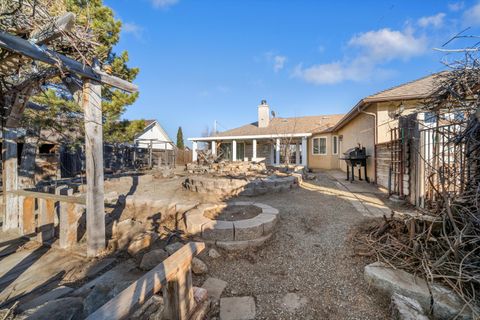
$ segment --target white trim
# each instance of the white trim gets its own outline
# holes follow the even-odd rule
[[[332,135],[332,147],[331,145],[332,151],[332,155],[338,155],[339,147],[339,142],[338,135]],[[336,143],[334,143],[334,139],[336,138]],[[336,149],[337,149],[335,153],[335,146],[336,144]]]
[[[313,156],[323,156],[328,155],[328,136],[316,136],[311,139],[312,143],[312,147],[311,151]],[[314,140],[316,139],[325,139],[325,153],[315,153],[314,150]],[[319,145],[319,150],[320,148],[320,143]]]
[[[189,138],[186,140],[191,141],[201,141],[224,140],[240,140],[263,139],[281,138],[296,137],[308,137],[312,136],[312,133],[297,133],[295,134],[271,134],[263,135],[241,136],[227,136],[207,137],[203,137]]]

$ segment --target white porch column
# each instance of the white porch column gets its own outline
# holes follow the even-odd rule
[[[270,147],[270,157],[271,165],[274,165],[275,163],[275,158],[274,153],[275,155],[274,148],[274,144],[271,144]]]
[[[192,144],[192,162],[196,162],[197,160],[197,141],[193,141]]]
[[[212,141],[211,144],[212,155],[216,155],[217,154],[216,149],[216,141]]]
[[[307,139],[306,137],[302,137],[301,150],[302,159],[302,163],[301,164],[306,167],[307,165],[307,160],[308,156],[307,149]]]
[[[237,145],[236,140],[233,140],[232,143],[232,161],[237,161]]]
[[[297,140],[295,147],[296,145],[295,153],[296,157],[295,164],[298,165],[300,164],[300,146],[298,141]]]
[[[275,161],[278,166],[280,163],[280,139],[276,139],[276,143],[275,150],[276,151],[275,156]]]
[[[257,155],[257,140],[255,139],[253,139],[252,144],[252,150],[253,148],[252,155],[252,161],[256,161]]]

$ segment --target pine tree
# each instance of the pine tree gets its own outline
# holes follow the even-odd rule
[[[177,142],[176,144],[177,148],[182,149],[184,149],[184,143],[182,127],[181,126],[178,128],[177,135]]]

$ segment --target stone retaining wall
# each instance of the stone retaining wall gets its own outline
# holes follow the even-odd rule
[[[254,196],[272,193],[287,191],[299,185],[302,178],[296,175],[282,177],[276,176],[255,179],[241,178],[215,177],[205,176],[195,176],[186,178],[182,186],[187,190],[194,192],[205,193],[211,193],[223,196],[235,196],[239,195],[250,196]]]

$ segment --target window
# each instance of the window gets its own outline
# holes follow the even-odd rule
[[[312,151],[313,155],[326,155],[327,153],[327,148],[326,146],[327,142],[327,138],[325,137],[321,137],[317,138],[313,138],[312,141]]]
[[[332,152],[334,155],[338,154],[338,136],[333,136],[332,139]]]

